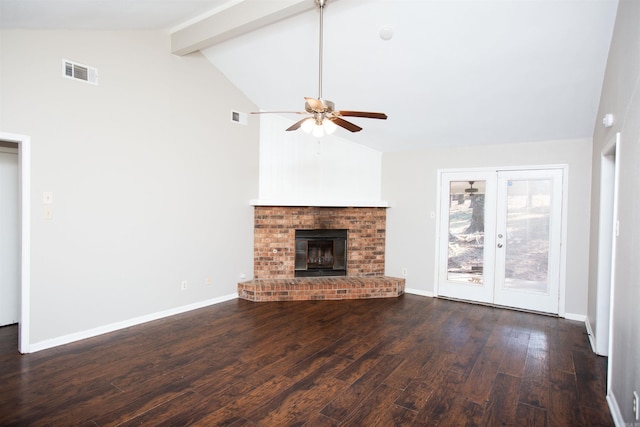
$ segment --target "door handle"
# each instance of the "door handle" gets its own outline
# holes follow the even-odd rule
[[[502,248],[503,246],[503,244],[502,243],[498,243],[497,246],[498,248]]]

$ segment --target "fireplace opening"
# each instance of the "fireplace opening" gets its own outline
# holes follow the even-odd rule
[[[346,268],[347,264],[347,229],[316,229],[314,230],[295,230],[295,277],[332,276],[346,276],[347,272]]]

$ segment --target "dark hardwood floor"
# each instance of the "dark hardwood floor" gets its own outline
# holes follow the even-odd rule
[[[398,299],[265,303],[236,300],[29,355],[17,354],[17,327],[0,328],[0,426],[110,426],[119,425],[286,426],[355,426],[432,425],[473,426],[613,426],[605,398],[606,359],[592,354],[583,323],[563,319],[406,294]]]

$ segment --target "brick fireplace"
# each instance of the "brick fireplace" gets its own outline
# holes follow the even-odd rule
[[[334,207],[284,207],[256,206],[254,214],[254,278],[285,279],[293,278],[295,270],[295,229],[346,229],[348,234],[347,276],[384,276],[385,227],[386,223],[386,208],[368,207],[361,208],[349,207],[344,208]]]
[[[384,277],[385,259],[386,207],[255,206],[254,217],[254,280],[238,283],[238,293],[241,298],[257,301],[273,301],[309,299],[340,299],[369,298],[398,296],[404,293],[404,279]],[[345,277],[295,277],[296,253],[295,239],[297,230],[339,230],[347,230],[347,261]]]

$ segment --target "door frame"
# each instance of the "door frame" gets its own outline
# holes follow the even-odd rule
[[[15,212],[15,222],[11,221],[10,228],[16,235],[12,236],[0,234],[0,241],[11,246],[10,253],[6,260],[0,260],[6,262],[5,267],[15,268],[15,276],[13,276],[14,271],[0,278],[0,283],[2,299],[0,302],[3,309],[7,309],[6,313],[0,310],[0,328],[18,323],[20,310],[20,239],[19,176],[18,145],[0,139],[0,156],[3,160],[0,165],[0,188],[0,211],[0,218],[4,225],[9,225],[3,215],[8,214],[10,210]],[[7,182],[3,185],[1,181],[7,177]],[[4,208],[6,202],[8,210]],[[6,245],[3,249],[8,249]]]
[[[436,229],[435,236],[435,249],[434,288],[434,297],[439,296],[439,279],[440,263],[448,261],[441,259],[441,252],[439,248],[440,242],[440,227],[442,219],[441,211],[442,209],[442,175],[445,173],[470,173],[508,171],[519,171],[549,169],[561,169],[563,174],[562,183],[561,228],[559,279],[558,312],[558,316],[565,317],[566,285],[567,233],[567,219],[568,197],[569,168],[568,164],[537,164],[535,165],[505,166],[499,167],[456,168],[438,169],[436,183],[437,187],[436,196],[436,218],[435,225]]]
[[[19,353],[30,353],[29,337],[30,325],[30,270],[30,225],[31,209],[30,205],[31,195],[30,185],[31,167],[31,139],[29,136],[4,132],[0,132],[0,140],[18,144],[18,151],[19,183],[19,199],[20,217],[19,221],[20,233],[20,268],[19,289],[20,299],[18,333],[19,338],[18,347]]]
[[[592,342],[593,352],[606,357],[610,354],[610,344],[612,304],[612,295],[615,285],[615,267],[618,214],[618,208],[619,164],[618,160],[621,135],[618,131],[613,139],[609,141],[601,151],[600,162],[601,167],[600,174],[600,190],[599,210],[597,271],[595,329],[593,333],[594,342]]]

